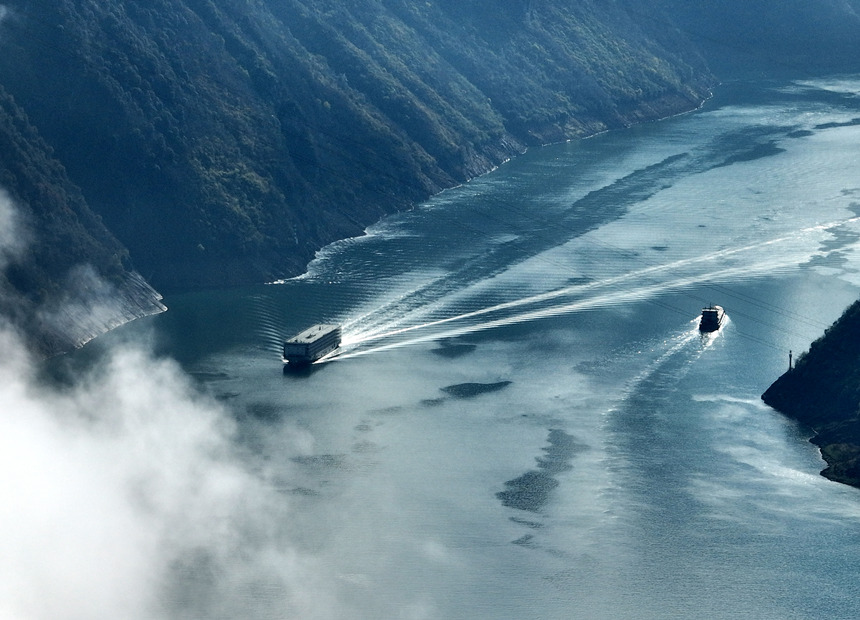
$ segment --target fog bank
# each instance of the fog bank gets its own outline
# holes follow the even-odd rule
[[[0,504],[0,617],[4,620],[207,618],[267,617],[337,617],[309,576],[319,573],[289,545],[288,501],[265,483],[266,475],[249,464],[253,458],[242,454],[235,421],[224,406],[200,390],[174,360],[156,357],[143,343],[121,342],[84,370],[76,370],[62,382],[47,379],[20,331],[8,317],[0,317]],[[14,261],[26,257],[27,233],[12,202],[0,193],[0,308],[15,306],[15,296],[5,289],[4,271]],[[92,314],[96,305],[69,304],[40,310],[43,321],[69,313]],[[90,291],[113,290],[84,265],[75,272]],[[254,596],[263,587],[267,597]]]

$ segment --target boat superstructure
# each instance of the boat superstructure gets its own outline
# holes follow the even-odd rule
[[[711,305],[704,308],[703,307],[699,327],[700,332],[713,332],[719,330],[725,318],[725,311],[721,306],[715,305]]]
[[[283,361],[292,365],[305,365],[313,363],[339,347],[341,343],[341,326],[333,324],[315,324],[284,342]]]

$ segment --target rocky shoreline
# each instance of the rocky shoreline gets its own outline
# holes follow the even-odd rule
[[[818,447],[827,466],[820,474],[831,480],[860,488],[860,350],[855,346],[860,338],[860,300],[851,305],[821,338],[812,343],[808,352],[801,356],[794,367],[776,380],[762,395],[762,400],[771,407],[809,427],[815,435],[809,440]]]

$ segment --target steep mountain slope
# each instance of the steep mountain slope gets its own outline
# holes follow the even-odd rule
[[[0,86],[0,212],[0,318],[29,335],[33,349],[43,355],[52,355],[79,345],[112,327],[134,318],[163,310],[159,295],[136,273],[128,267],[128,253],[85,203],[79,190],[69,180],[64,169],[15,103]]]
[[[678,37],[671,48],[652,37],[616,3],[450,1],[415,3],[404,0],[220,0],[60,0],[50,3],[11,1],[0,31],[0,80],[27,114],[94,211],[126,247],[143,274],[159,287],[182,288],[265,280],[299,272],[318,247],[334,239],[358,233],[386,212],[406,208],[435,192],[486,171],[530,144],[561,140],[689,109],[706,97],[712,80],[695,53]]]

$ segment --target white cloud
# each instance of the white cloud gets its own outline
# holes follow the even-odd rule
[[[271,486],[259,458],[242,453],[235,419],[225,407],[201,392],[175,361],[156,357],[149,349],[132,342],[117,343],[92,369],[72,371],[64,381],[49,381],[37,370],[43,365],[31,356],[21,334],[0,316],[0,498],[0,620],[122,620],[278,618],[325,618],[356,617],[343,609],[337,586],[321,558],[297,551],[288,496]],[[102,325],[117,313],[113,288],[88,267],[71,269],[63,301],[38,309],[41,319],[55,325]],[[8,195],[0,188],[0,269],[21,258],[28,245],[28,229]],[[288,440],[304,445],[313,439],[297,431]]]
[[[2,329],[0,343],[5,355],[0,358],[0,558],[0,618],[17,620],[122,618],[126,620],[174,617],[180,608],[201,611],[202,598],[187,590],[205,586],[207,612],[199,617],[238,617],[247,584],[266,578],[283,593],[281,604],[285,612],[297,588],[299,559],[287,548],[279,547],[273,527],[286,507],[244,465],[234,450],[234,422],[218,405],[195,390],[174,362],[155,358],[134,346],[113,353],[101,367],[69,387],[46,386],[35,378],[33,367],[16,335]]]
[[[339,617],[325,597],[317,596],[326,581],[311,559],[301,557],[283,534],[289,506],[283,495],[271,489],[238,450],[235,421],[224,407],[199,391],[175,361],[155,357],[149,350],[128,341],[115,346],[96,366],[64,382],[50,382],[41,376],[20,334],[0,318],[0,500],[0,620],[72,620],[271,617],[276,609],[278,617]],[[112,289],[89,267],[71,269],[66,299],[52,307],[39,309],[42,319],[71,324],[104,323],[116,313]],[[0,188],[0,270],[27,248],[28,233],[10,197]],[[257,599],[252,593],[264,583],[268,596]]]

